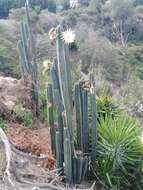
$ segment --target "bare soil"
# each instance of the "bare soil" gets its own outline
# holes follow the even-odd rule
[[[55,189],[48,186],[36,189],[37,184],[48,184],[52,182],[56,185],[58,185],[56,189],[62,189],[58,186],[62,186],[66,190],[65,185],[62,181],[63,176],[57,176],[57,172],[55,168],[56,163],[51,151],[49,133],[47,124],[43,124],[35,118],[37,129],[30,129],[25,127],[13,118],[13,109],[15,105],[21,104],[25,107],[31,108],[30,94],[27,85],[21,80],[14,79],[10,77],[5,77],[0,74],[0,115],[6,119],[7,123],[6,133],[8,137],[12,147],[14,147],[12,154],[11,172],[13,181],[16,186],[15,190],[41,190],[39,189],[47,190]],[[9,183],[3,179],[6,163],[5,151],[1,145],[0,141],[0,190],[14,190]],[[81,185],[80,189],[84,189],[90,185],[86,183]],[[24,182],[21,180],[27,180],[28,184]],[[16,149],[19,152],[15,152]],[[45,159],[38,159],[43,158]]]
[[[12,123],[10,123],[8,128],[7,130],[7,134],[11,143],[18,149],[23,152],[38,156],[45,156],[49,157],[45,160],[44,160],[37,162],[37,164],[44,168],[53,169],[55,168],[55,161],[52,154],[50,146],[50,143],[48,129],[44,124],[39,124],[39,127],[36,129],[29,129],[18,124]]]

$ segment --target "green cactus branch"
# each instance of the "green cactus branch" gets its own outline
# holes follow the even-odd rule
[[[71,68],[70,70],[68,45],[64,43],[61,37],[63,27],[60,25],[57,29],[56,46],[57,52],[57,56],[51,68],[51,73],[52,84],[50,87],[53,92],[53,98],[52,100],[57,112],[58,120],[58,126],[54,135],[51,132],[52,146],[55,138],[56,146],[55,145],[56,152],[57,168],[63,168],[66,176],[66,181],[70,186],[81,183],[81,182],[87,174],[89,167],[90,160],[94,167],[95,166],[96,156],[96,142],[97,138],[96,123],[96,99],[95,92],[90,92],[84,89],[80,81],[76,83],[73,91],[72,91]],[[92,110],[92,130],[89,130],[89,112],[88,114],[89,99],[91,100]],[[51,118],[49,122],[50,125],[52,118],[52,125],[54,125],[53,114],[50,106],[48,110],[49,116],[51,113]],[[89,144],[89,131],[92,131],[92,146],[90,151]],[[91,76],[90,87],[94,86],[93,74]],[[75,110],[76,122],[73,122],[74,112]],[[75,138],[74,131],[76,128],[76,141]],[[72,104],[74,99],[74,105]]]
[[[30,83],[31,87],[30,86],[31,92],[31,98],[34,112],[38,117],[39,109],[39,98],[38,85],[38,69],[36,61],[36,51],[34,39],[32,29],[28,5],[26,4],[25,8],[26,10],[27,22],[25,23],[21,23],[21,29],[20,27],[21,35],[21,39],[18,43],[18,48],[19,52],[21,73],[23,79],[28,83]]]

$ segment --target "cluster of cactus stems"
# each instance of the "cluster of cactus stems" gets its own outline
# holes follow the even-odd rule
[[[90,164],[94,169],[96,158],[96,143],[97,139],[96,120],[96,98],[94,90],[94,81],[92,73],[90,79],[90,84],[93,88],[90,92],[84,89],[80,83],[76,83],[74,89],[72,89],[71,76],[71,72],[70,65],[68,60],[69,58],[68,45],[64,43],[61,37],[62,28],[61,24],[57,29],[57,36],[56,40],[57,52],[57,56],[51,68],[51,74],[52,84],[48,84],[47,92],[48,100],[48,119],[50,128],[51,142],[52,151],[55,156],[57,163],[57,168],[61,169],[65,173],[66,177],[66,182],[70,185],[81,183],[83,178],[88,175],[90,168]],[[89,101],[91,101],[91,105],[92,117],[91,123],[89,125],[89,112],[88,114]],[[57,112],[58,127],[55,127],[55,123],[54,119],[55,107]],[[89,129],[91,126],[92,136],[91,140],[93,145],[91,147],[89,141]],[[74,110],[76,113],[76,127],[73,121],[73,115]],[[74,132],[76,128],[76,139],[75,141]]]
[[[36,60],[36,51],[34,39],[32,31],[31,21],[29,12],[29,8],[27,4],[25,5],[26,13],[26,19],[27,17],[26,23],[22,22],[20,32],[21,30],[21,40],[18,41],[18,46],[20,61],[20,65],[22,77],[23,78],[25,82],[30,83],[30,87],[32,100],[34,110],[37,116],[38,114],[38,76],[38,72]]]

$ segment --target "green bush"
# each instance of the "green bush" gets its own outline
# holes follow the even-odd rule
[[[143,60],[143,47],[142,43],[138,44],[130,45],[127,51],[126,59],[129,64],[131,65],[132,72],[136,74],[136,76],[137,76],[141,79],[143,79],[143,68],[142,64]]]
[[[117,93],[114,94],[115,97],[114,98],[115,100],[118,104],[119,105],[128,111],[129,114],[141,120],[142,122],[143,114],[143,80],[139,79],[138,79],[135,77],[131,77],[128,82],[123,85],[122,86],[119,91],[117,95]]]
[[[0,128],[5,129],[6,125],[4,120],[2,120],[4,119],[0,117]]]
[[[0,20],[0,68],[1,72],[5,72],[6,74],[10,74],[13,76],[17,76],[19,73],[19,68],[18,61],[19,63],[17,48],[16,46],[18,34],[17,26],[17,22],[16,22],[12,20]]]
[[[17,105],[14,107],[14,111],[18,120],[22,123],[23,123],[24,126],[30,128],[35,128],[36,126],[33,120],[33,117],[30,109],[25,108],[21,105]]]
[[[107,189],[111,190],[112,189],[121,190],[128,189],[132,190],[142,188],[140,180],[142,176],[141,169],[142,165],[143,151],[143,145],[140,138],[141,134],[141,129],[139,125],[136,121],[131,118],[119,117],[113,119],[112,117],[108,115],[104,119],[102,118],[98,124],[98,136],[99,136],[97,148],[98,151],[97,156],[97,162],[96,166],[97,168],[96,175],[102,184],[104,188],[102,189]]]
[[[44,108],[40,109],[39,116],[39,118],[42,122],[47,121],[47,107],[42,107]]]

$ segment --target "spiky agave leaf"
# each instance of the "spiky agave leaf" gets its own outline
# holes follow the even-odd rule
[[[143,130],[140,137],[140,138],[142,145],[143,143]]]
[[[121,185],[119,186],[125,185],[129,186],[134,183],[137,179],[137,174],[140,169],[142,161],[141,160],[143,156],[143,145],[141,144],[140,137],[141,130],[140,127],[136,121],[135,121],[131,118],[120,117],[116,118],[113,119],[113,117],[108,115],[108,117],[102,118],[100,120],[98,127],[98,134],[99,138],[98,143],[98,161],[99,173],[105,181],[105,183],[106,183],[111,186],[111,182],[113,186],[119,184]],[[109,177],[110,179],[110,184],[109,181]]]

